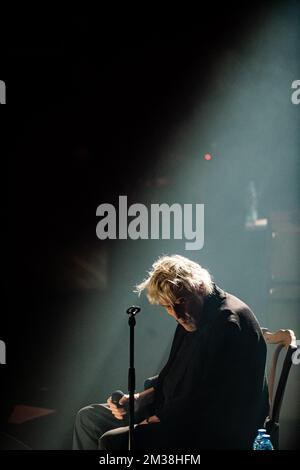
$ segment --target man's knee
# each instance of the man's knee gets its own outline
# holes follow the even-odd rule
[[[98,438],[108,430],[113,427],[113,423],[111,419],[111,413],[104,404],[93,404],[80,409],[77,413],[74,424],[73,445],[73,449],[97,449]]]
[[[82,408],[77,412],[75,421],[75,425],[81,427],[86,427],[90,426],[93,422],[94,412],[93,407],[94,406],[90,405]]]

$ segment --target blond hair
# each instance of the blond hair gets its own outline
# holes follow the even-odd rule
[[[189,294],[204,297],[212,293],[213,289],[213,281],[209,272],[197,263],[179,255],[173,255],[171,256],[161,256],[152,266],[152,270],[148,272],[149,276],[143,282],[136,286],[136,291],[140,295],[142,291],[146,290],[148,299],[151,304],[158,304],[166,302],[174,306],[175,301],[183,294]]]

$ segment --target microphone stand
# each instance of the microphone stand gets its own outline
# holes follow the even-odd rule
[[[133,306],[127,309],[127,313],[129,316],[128,322],[130,329],[129,359],[128,381],[129,399],[129,440],[128,449],[133,451],[134,447],[134,404],[135,382],[134,354],[134,328],[136,324],[135,316],[142,308],[135,306]]]

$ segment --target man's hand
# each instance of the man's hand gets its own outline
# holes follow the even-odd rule
[[[124,394],[122,398],[119,401],[119,407],[115,405],[112,401],[110,396],[107,400],[107,403],[112,413],[117,419],[122,420],[127,413],[127,410],[125,409],[125,405],[129,400],[129,396],[128,394]],[[139,393],[134,394],[135,401],[139,399]]]
[[[129,401],[129,395],[125,393],[119,402],[120,407],[116,406],[112,401],[110,396],[107,400],[107,403],[112,413],[117,419],[122,420],[127,413],[126,409],[124,408],[125,404]],[[135,407],[145,406],[149,404],[153,401],[154,397],[155,390],[153,387],[142,392],[134,394],[135,402]],[[159,417],[154,417],[157,419]]]
[[[160,422],[160,419],[155,415],[152,416],[144,420],[140,423],[138,424],[145,424],[156,423]]]
[[[129,399],[129,395],[125,394],[124,394],[122,398],[119,401],[119,407],[112,402],[112,401],[110,396],[107,400],[107,403],[112,413],[117,419],[122,420],[123,418],[127,413],[127,412],[124,407],[126,403],[127,403]]]

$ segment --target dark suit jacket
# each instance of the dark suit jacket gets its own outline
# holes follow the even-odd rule
[[[173,385],[166,402],[163,392],[164,385],[185,336],[191,334],[178,325],[175,334],[168,362],[159,375],[156,387],[154,410],[164,427],[181,436],[183,447],[198,448],[229,448],[240,449],[251,448],[257,429],[261,424],[261,414],[266,412],[267,403],[262,401],[263,394],[266,354],[266,345],[256,318],[248,306],[239,299],[215,286],[214,293],[206,299],[199,328],[195,334],[192,355],[189,351],[189,359],[177,377],[172,374]]]

